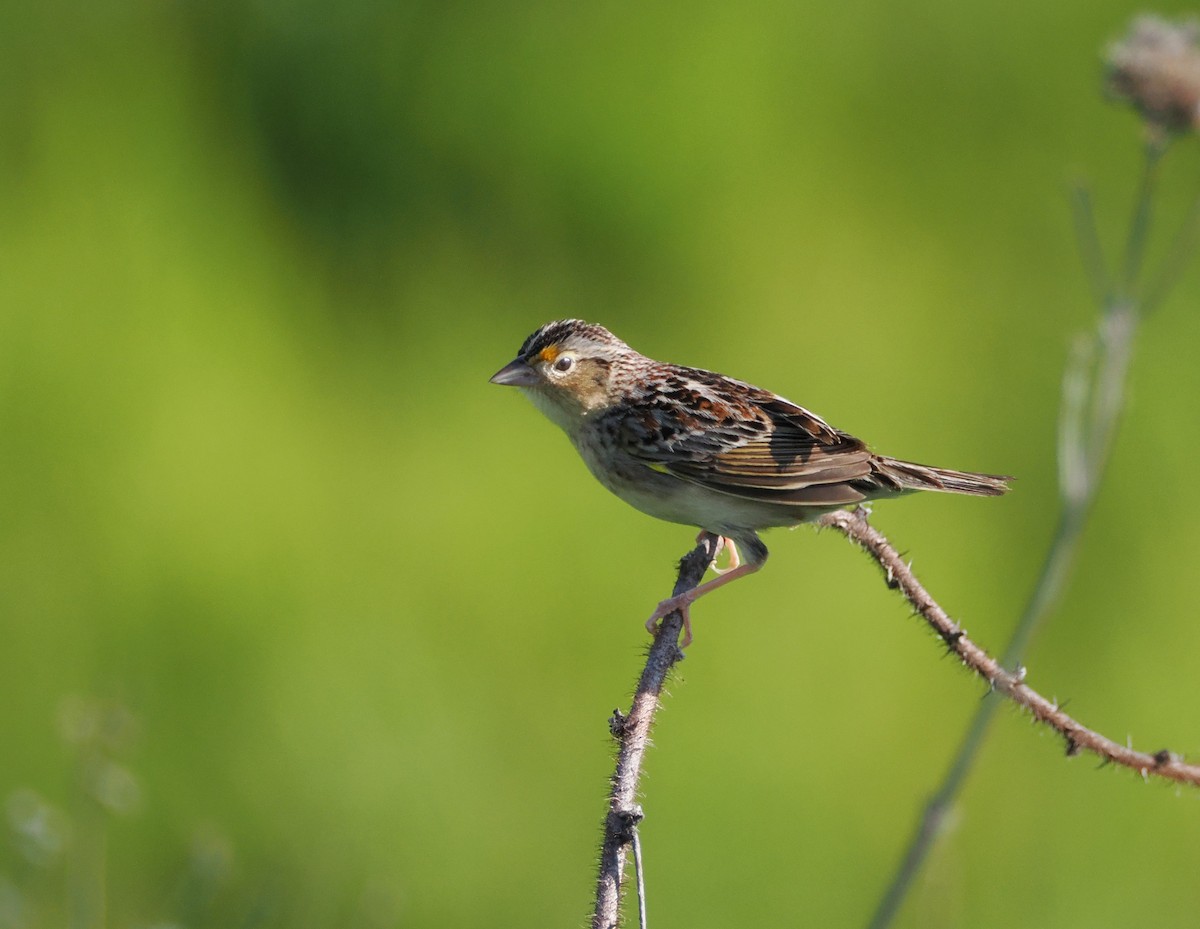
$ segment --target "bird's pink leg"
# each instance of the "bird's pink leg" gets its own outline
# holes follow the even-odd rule
[[[703,596],[741,577],[755,572],[761,567],[761,563],[738,563],[727,569],[718,577],[676,596],[661,601],[646,624],[646,628],[652,635],[656,634],[658,621],[675,610],[682,612],[684,634],[679,647],[687,647],[692,641],[689,610],[691,603]],[[727,540],[731,545],[733,540]]]
[[[734,539],[726,537],[719,537],[718,544],[710,570],[715,574],[719,576],[726,574],[738,568],[741,564],[739,552]],[[727,567],[723,568],[716,567],[716,557],[720,552],[722,548],[726,548],[729,553],[729,563]]]
[[[738,549],[733,538],[710,534],[707,530],[703,530],[696,536],[696,542],[701,543],[708,537],[713,536],[716,541],[711,563],[708,569],[717,575],[721,575],[738,567],[741,563]],[[723,549],[728,549],[730,554],[729,565],[725,568],[717,568],[716,563]]]

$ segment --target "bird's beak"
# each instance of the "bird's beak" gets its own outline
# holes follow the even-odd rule
[[[517,358],[502,368],[490,378],[490,383],[506,386],[531,387],[537,385],[540,379],[537,372],[532,368],[521,358]]]

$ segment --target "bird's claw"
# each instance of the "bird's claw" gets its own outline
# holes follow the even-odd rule
[[[660,602],[652,615],[646,623],[646,629],[653,636],[657,637],[660,631],[660,621],[670,614],[677,611],[681,614],[683,625],[683,636],[679,643],[680,648],[687,647],[692,641],[692,632],[690,622],[690,604],[692,599],[686,593],[681,595],[664,600]]]

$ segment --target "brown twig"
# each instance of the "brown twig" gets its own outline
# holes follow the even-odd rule
[[[1173,781],[1200,786],[1200,766],[1189,764],[1167,749],[1152,753],[1141,752],[1114,741],[1084,726],[1026,684],[1024,667],[1010,672],[966,636],[965,631],[954,622],[918,581],[910,568],[882,534],[869,525],[864,510],[854,512],[838,510],[821,518],[820,525],[836,529],[870,554],[883,568],[888,586],[899,591],[965,665],[985,680],[991,689],[1023,707],[1038,721],[1049,725],[1064,738],[1068,756],[1089,750],[1107,761],[1135,770],[1144,777],[1152,775]]]
[[[1089,750],[1107,761],[1138,771],[1144,778],[1153,775],[1169,780],[1200,786],[1200,768],[1165,749],[1152,754],[1135,750],[1088,729],[1026,684],[1023,667],[1011,672],[967,637],[965,632],[928,593],[886,538],[868,523],[865,508],[854,511],[839,510],[822,517],[818,524],[838,530],[873,557],[883,569],[888,586],[900,591],[952,651],[993,690],[1023,707],[1037,720],[1050,726],[1064,738],[1068,756]],[[619,746],[605,821],[592,929],[614,929],[619,925],[621,894],[627,853],[644,813],[636,800],[643,760],[649,743],[649,733],[668,674],[683,655],[677,645],[683,619],[677,611],[665,617],[650,648],[628,715],[615,710],[608,725]],[[716,553],[715,537],[704,534],[696,548],[681,560],[673,596],[698,585]]]
[[[1094,331],[1078,338],[1064,376],[1058,439],[1060,511],[1055,530],[1035,582],[999,664],[1018,667],[1033,638],[1065,593],[1067,579],[1103,478],[1124,403],[1126,384],[1139,321],[1150,305],[1138,306],[1144,249],[1149,234],[1157,166],[1164,153],[1162,134],[1155,132],[1144,149],[1145,163],[1126,242],[1124,274],[1118,278],[1109,271],[1100,243],[1089,191],[1077,188],[1074,209],[1079,247],[1100,315]],[[986,699],[980,701],[942,778],[925,807],[898,866],[869,923],[869,929],[890,928],[966,780],[982,746],[999,701]],[[1161,300],[1183,265],[1190,242],[1187,223],[1177,238],[1171,259],[1154,287],[1151,300]]]
[[[617,710],[609,721],[610,729],[619,746],[616,768],[611,781],[608,812],[605,820],[595,907],[592,922],[593,929],[614,929],[618,925],[621,894],[627,848],[644,813],[636,800],[643,759],[649,743],[649,733],[667,675],[683,655],[677,644],[682,627],[682,615],[674,611],[662,620],[634,694],[630,712],[626,715]],[[716,554],[716,538],[705,533],[698,541],[698,545],[680,561],[678,578],[672,593],[676,596],[698,585]]]

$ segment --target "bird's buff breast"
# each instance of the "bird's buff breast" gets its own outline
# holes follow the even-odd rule
[[[796,524],[806,516],[793,507],[787,509],[714,491],[650,467],[619,449],[611,446],[588,430],[581,430],[570,437],[589,470],[608,490],[633,507],[655,518],[705,529],[722,534]]]

